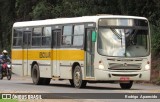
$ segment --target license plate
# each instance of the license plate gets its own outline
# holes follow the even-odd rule
[[[129,81],[129,77],[120,77],[120,81]]]

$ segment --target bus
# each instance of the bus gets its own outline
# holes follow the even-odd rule
[[[11,50],[12,62],[12,71],[16,74],[22,76],[31,76],[32,80],[35,85],[45,85],[50,84],[51,79],[56,80],[69,80],[70,84],[76,88],[80,88],[85,87],[87,83],[92,83],[103,82],[105,83],[118,82],[121,89],[130,89],[132,86],[134,81],[146,81],[150,80],[151,66],[151,47],[149,23],[147,19],[148,18],[135,16],[113,15],[97,15],[93,16],[87,16],[67,18],[61,18],[41,20],[34,21],[14,22],[12,30],[12,46]]]

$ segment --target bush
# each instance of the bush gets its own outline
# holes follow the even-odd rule
[[[159,27],[152,25],[151,25],[150,29],[151,27],[151,44],[152,48],[151,46],[152,50],[152,54],[155,55],[159,54],[160,50],[160,39],[159,41],[160,37],[160,27]]]

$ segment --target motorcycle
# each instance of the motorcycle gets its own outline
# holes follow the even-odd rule
[[[8,81],[9,80],[11,79],[12,71],[11,67],[11,63],[6,61],[3,61],[2,65],[1,63],[2,69],[1,73],[0,78],[2,81],[3,77],[7,77]]]

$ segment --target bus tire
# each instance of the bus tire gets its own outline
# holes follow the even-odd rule
[[[75,66],[75,67],[73,75],[73,81],[75,88],[82,88],[86,87],[86,83],[88,83],[84,80],[82,80],[82,73],[81,69],[79,65]]]
[[[32,80],[35,85],[42,85],[43,83],[43,78],[40,78],[40,74],[39,67],[37,64],[34,64],[32,70]]]
[[[130,83],[120,83],[120,87],[123,89],[130,89],[132,87],[133,83],[133,81],[128,82]]]

